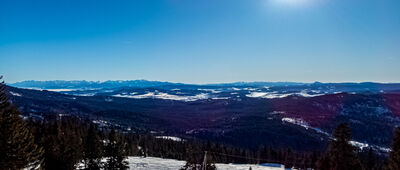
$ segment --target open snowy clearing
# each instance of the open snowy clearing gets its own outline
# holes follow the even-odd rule
[[[154,157],[127,157],[129,158],[125,160],[129,163],[129,169],[134,170],[178,170],[184,166],[186,162],[184,161],[177,160],[173,159],[166,159]],[[280,167],[265,166],[250,164],[223,164],[217,163],[216,166],[218,170],[249,170],[250,166],[253,170],[284,170],[284,166]],[[83,169],[82,164],[79,164],[77,169]],[[102,161],[106,161],[105,159]]]
[[[185,165],[185,161],[181,161],[172,159],[167,159],[152,157],[145,157],[147,158],[139,157],[128,157],[127,161],[129,162],[129,168],[131,169],[144,170],[179,170],[181,167]],[[220,170],[248,170],[251,166],[252,170],[276,170],[285,169],[282,167],[272,167],[256,165],[248,164],[216,164],[217,169]]]

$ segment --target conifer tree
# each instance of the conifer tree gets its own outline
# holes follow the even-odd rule
[[[201,169],[201,159],[198,154],[195,153],[195,149],[194,148],[189,146],[189,147],[186,148],[186,155],[185,153],[186,159],[186,164],[179,170],[194,170]]]
[[[45,148],[45,154],[44,165],[45,169],[49,169],[66,170],[75,169],[78,162],[82,161],[82,151],[83,153],[82,144],[82,136],[77,134],[76,130],[71,123],[62,119],[58,120],[52,125],[46,129],[46,134],[42,138],[42,144]]]
[[[364,164],[363,162],[364,168],[364,170],[372,170],[376,169],[377,164],[373,149],[372,148],[371,146],[368,150],[365,160]]]
[[[388,169],[391,170],[399,170],[400,168],[400,127],[398,127],[395,129],[395,133],[393,139],[392,147],[392,151],[390,153],[389,158]]]
[[[198,153],[194,153],[195,149],[190,147],[187,149],[188,154],[186,154],[187,158],[186,159],[186,164],[179,170],[204,170],[202,169],[211,170],[216,170],[216,167],[214,162],[212,158],[206,153],[205,157],[201,157],[203,156]],[[204,160],[205,159],[207,160]]]
[[[329,164],[329,159],[327,155],[321,155],[321,157],[317,160],[316,165],[316,169],[319,170],[329,170],[330,162]]]
[[[86,169],[91,170],[99,170],[101,166],[102,149],[102,145],[100,142],[100,137],[99,137],[97,128],[95,125],[91,124],[88,130],[85,142],[84,153],[84,158],[86,166]]]
[[[110,170],[123,170],[128,168],[127,163],[125,160],[126,159],[125,152],[125,145],[122,141],[119,135],[117,134],[116,133],[114,129],[112,129],[109,135],[108,142],[106,149],[105,155],[108,157],[106,164],[105,169]]]
[[[1,82],[2,76],[0,76],[0,140],[0,169],[5,170],[10,170],[28,168],[34,168],[40,166],[42,159],[43,149],[39,147],[35,144],[34,137],[30,131],[27,128],[26,122],[19,117],[20,113],[17,108],[11,105],[6,95],[6,86],[2,80]]]
[[[323,165],[323,167],[318,167],[318,169],[339,170],[357,170],[361,169],[361,165],[355,151],[355,147],[354,147],[350,144],[349,143],[351,139],[351,134],[350,129],[347,123],[342,123],[336,128],[333,135],[334,137],[328,149],[326,156],[322,158]]]

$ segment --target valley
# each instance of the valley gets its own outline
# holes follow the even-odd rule
[[[11,99],[21,110],[25,119],[44,119],[48,117],[71,115],[78,116],[92,121],[100,126],[118,126],[121,130],[131,133],[150,133],[156,136],[172,136],[184,139],[195,139],[215,141],[251,149],[255,149],[261,146],[269,146],[277,148],[291,148],[299,151],[324,150],[331,139],[332,130],[341,122],[348,122],[352,131],[353,144],[361,149],[370,146],[375,150],[383,154],[388,153],[394,127],[400,126],[400,84],[358,83],[264,83],[242,83],[198,85],[161,82],[141,81],[136,83],[128,82],[114,82],[104,86],[99,83],[91,83],[90,89],[79,86],[77,82],[65,82],[61,83],[51,82],[21,83],[11,84],[8,88]]]

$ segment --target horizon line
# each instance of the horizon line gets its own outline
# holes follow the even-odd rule
[[[400,82],[394,82],[396,81],[391,82],[383,81],[338,81],[334,82],[314,81],[303,81],[305,82],[297,81],[263,81],[259,80],[253,81],[239,81],[225,82],[195,83],[180,82],[170,81],[155,80],[141,79],[128,79],[122,80],[124,79],[116,80],[87,80],[83,79],[79,80],[78,79],[68,80],[56,79],[54,80],[25,80],[8,83],[6,81],[6,84],[14,84],[18,83],[31,81],[42,82],[50,82],[59,81],[72,82],[70,81],[93,82],[102,83],[110,81],[142,81],[155,82],[170,83],[175,84],[196,85],[209,85],[224,84],[245,83],[297,83],[302,84],[300,83],[307,84],[321,83],[324,84],[330,84],[351,83],[355,83],[359,84],[366,83],[389,84],[399,84]]]

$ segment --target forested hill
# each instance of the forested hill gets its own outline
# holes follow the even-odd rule
[[[379,88],[375,91],[363,91],[357,86],[358,91],[339,92],[336,88],[330,87],[331,92],[310,90],[311,86],[279,86],[266,88],[246,87],[232,87],[200,89],[199,87],[190,87],[179,89],[175,86],[168,86],[145,88],[128,88],[109,90],[82,90],[55,92],[44,90],[33,90],[8,87],[12,101],[23,111],[24,116],[40,119],[53,115],[73,115],[89,119],[101,126],[120,126],[127,131],[134,132],[148,132],[190,139],[194,138],[222,142],[237,146],[248,148],[256,148],[262,145],[290,148],[297,150],[323,150],[331,137],[333,129],[341,122],[349,122],[353,135],[354,144],[362,148],[368,144],[380,152],[386,152],[390,144],[393,128],[399,124],[400,106],[400,97],[394,85],[390,85],[391,91],[383,91]],[[315,89],[322,86],[315,84]],[[328,84],[323,86],[328,88]]]

